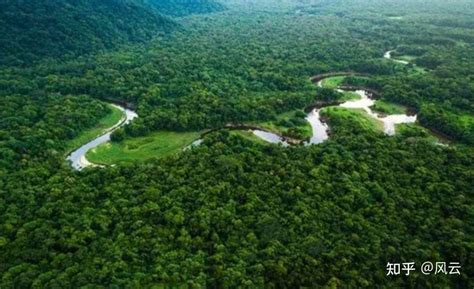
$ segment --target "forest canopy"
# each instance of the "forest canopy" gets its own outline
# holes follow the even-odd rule
[[[225,6],[219,2],[212,0],[148,0],[143,0],[148,4],[153,7],[157,9],[160,13],[176,17],[185,16],[192,14],[202,14],[221,11],[225,10]]]
[[[0,1],[0,288],[377,288],[473,288],[474,265],[474,8],[470,0],[416,0],[280,1],[262,0],[196,1],[66,0],[36,1]],[[117,130],[103,147],[122,148],[139,155],[145,146],[147,156],[107,166],[74,170],[66,159],[73,143],[113,116],[120,120],[122,111],[111,104],[133,109],[139,117]],[[251,131],[222,129],[223,125],[242,124],[284,129],[297,136],[306,134],[308,111],[321,107],[321,118],[328,128],[328,139],[316,145],[299,144],[286,147],[259,140]],[[377,108],[388,115],[391,109],[416,116],[416,123],[397,125],[395,135],[386,135],[363,109],[328,107],[359,95],[336,90],[342,86],[373,92]],[[461,263],[461,275],[423,275],[418,268],[424,261]],[[417,271],[409,275],[387,276],[387,263],[416,262]],[[313,75],[338,74],[321,87],[311,81]]]
[[[88,0],[52,0],[44,1],[26,0],[22,1],[14,0],[0,1],[0,47],[3,56],[0,60],[0,64],[13,64],[28,65],[32,62],[43,57],[56,57],[80,55],[116,47],[131,42],[141,42],[148,40],[160,33],[165,33],[176,27],[172,21],[145,7],[137,1],[119,0],[92,1]]]

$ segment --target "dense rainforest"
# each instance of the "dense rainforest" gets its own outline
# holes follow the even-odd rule
[[[154,1],[110,0],[95,1],[87,0],[57,0],[39,1],[27,0],[23,1],[11,0],[1,0],[0,5],[0,47],[3,55],[0,64],[8,64],[27,65],[41,57],[48,57],[57,58],[66,56],[70,57],[112,48],[132,42],[144,42],[160,34],[164,34],[176,28],[176,23],[164,15],[181,16],[196,13],[207,13],[225,9],[223,5],[210,1],[186,1],[166,0]]]
[[[474,282],[474,6],[471,0],[406,0],[292,1],[286,0],[178,1],[174,0],[38,1],[0,0],[0,288],[424,288],[473,288]],[[138,117],[117,131],[112,146],[153,142],[166,147],[173,137],[155,139],[159,133],[197,134],[232,123],[278,123],[284,126],[304,125],[304,110],[318,104],[338,101],[345,95],[310,82],[311,76],[334,72],[350,72],[359,75],[342,78],[340,85],[364,88],[376,92],[380,103],[403,107],[417,115],[417,123],[399,127],[395,136],[389,136],[367,124],[363,114],[330,108],[323,114],[330,128],[330,139],[316,145],[286,147],[262,142],[240,131],[219,130],[206,134],[199,146],[160,156],[159,149],[147,151],[146,159],[76,171],[65,160],[73,141],[114,113],[109,103],[125,104],[137,111]],[[424,261],[461,263],[461,275],[422,274],[418,268]],[[387,276],[386,263],[415,262],[417,270],[408,275]],[[382,57],[391,49],[393,60]]]
[[[53,57],[73,56],[115,47],[121,44],[148,40],[159,32],[165,32],[171,29],[174,25],[172,21],[137,3],[126,0],[107,0],[101,1],[79,0],[58,0],[40,1],[28,0],[24,1],[2,0],[0,4],[0,47],[3,55],[0,64],[22,64],[27,65],[41,57]]]
[[[145,3],[147,3],[158,10],[160,13],[176,17],[182,16],[186,16],[192,14],[202,14],[221,11],[225,9],[224,5],[218,2],[211,0],[196,0],[192,1],[186,0],[144,0]]]

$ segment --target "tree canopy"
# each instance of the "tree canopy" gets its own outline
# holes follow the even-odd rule
[[[143,1],[0,1],[0,198],[0,288],[375,288],[472,288],[474,267],[474,104],[474,12],[471,1],[413,0],[409,1],[389,0],[311,1],[229,0],[220,14],[221,5],[210,2],[152,1],[168,7],[183,7],[166,17]],[[135,140],[146,144],[156,132],[187,132],[195,134],[234,123],[270,122],[296,129],[304,122],[306,108],[339,100],[345,96],[329,88],[319,88],[309,80],[313,75],[342,71],[353,75],[339,80],[342,86],[362,87],[375,91],[382,102],[406,106],[419,117],[413,126],[397,127],[397,135],[389,137],[367,125],[362,111],[338,111],[332,108],[321,112],[331,129],[329,140],[317,145],[284,147],[262,142],[241,131],[218,130],[207,134],[199,146],[180,148],[179,152],[162,157],[149,150],[154,159],[76,171],[65,161],[69,143],[112,113],[107,102],[128,103],[140,116],[114,134],[113,141]],[[418,270],[409,276],[387,276],[386,263],[416,262],[416,269],[424,262],[461,262],[461,275],[424,275]],[[450,140],[447,147],[433,141],[434,136]],[[393,59],[382,58],[391,49]]]

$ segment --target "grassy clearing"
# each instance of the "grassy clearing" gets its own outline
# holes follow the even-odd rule
[[[262,122],[252,123],[265,129],[281,135],[284,135],[300,139],[306,139],[312,137],[312,129],[309,123],[305,120],[306,114],[301,110],[293,110],[277,115],[276,120]]]
[[[327,88],[332,88],[334,89],[341,85],[343,81],[346,77],[344,76],[338,76],[334,77],[331,77],[323,79],[321,83],[322,87]]]
[[[322,86],[325,88],[335,89],[342,85],[343,85],[344,81],[347,77],[348,76],[338,76],[336,77],[330,77],[322,80]],[[352,91],[346,91],[342,92],[343,96],[339,100],[345,101],[350,100],[358,99],[361,97],[356,92]],[[363,80],[368,78],[364,77],[354,76],[351,76],[351,78],[358,81],[363,83]],[[356,85],[365,86],[362,84],[354,84]]]
[[[119,143],[106,143],[88,152],[86,156],[93,163],[109,165],[119,163],[130,163],[136,161],[141,161],[153,158],[159,158],[167,156],[180,151],[185,147],[200,137],[200,132],[184,132],[182,133],[166,131],[161,131],[142,137],[127,139]]]
[[[372,117],[367,114],[364,110],[360,109],[351,109],[340,107],[326,107],[321,110],[321,115],[328,118],[331,129],[336,132],[341,131],[369,131],[380,132],[384,130],[383,123]]]
[[[402,114],[406,113],[406,107],[396,104],[392,103],[382,100],[376,100],[374,105],[371,107],[374,111],[385,114],[389,115],[396,114]]]
[[[344,91],[343,93],[343,97],[340,99],[343,101],[356,100],[361,98],[361,96],[355,92],[353,91]]]
[[[96,126],[84,131],[79,135],[73,139],[68,141],[66,144],[66,154],[72,151],[85,144],[102,134],[103,132],[112,127],[120,121],[124,115],[124,112],[112,105],[109,105],[111,112],[100,120]]]

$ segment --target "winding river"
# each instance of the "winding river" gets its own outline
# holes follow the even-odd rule
[[[395,126],[398,124],[409,123],[413,123],[417,120],[417,115],[399,114],[382,116],[375,112],[371,108],[376,101],[370,97],[370,93],[364,90],[356,90],[356,92],[360,97],[360,99],[354,100],[350,100],[338,105],[339,107],[359,109],[363,109],[367,114],[383,124],[384,128],[384,132],[388,135],[395,135]],[[314,108],[308,115],[306,119],[311,124],[313,135],[309,141],[304,144],[308,145],[321,143],[329,138],[328,132],[329,128],[327,124],[321,119],[320,114],[321,108]],[[408,62],[406,61],[394,59],[391,56],[393,49],[384,53],[384,58],[389,59],[402,64],[408,64]],[[322,83],[324,79],[322,79],[317,82],[317,87],[323,87]],[[340,93],[345,90],[337,89]]]
[[[360,100],[348,101],[341,104],[340,107],[351,108],[357,108],[365,110],[367,114],[374,118],[383,123],[384,127],[384,132],[389,135],[395,135],[395,124],[414,123],[418,117],[416,115],[400,114],[389,115],[385,116],[381,116],[372,110],[370,106],[374,105],[375,101],[369,97],[367,92],[363,90],[359,90],[355,92],[361,96]]]
[[[318,144],[323,142],[329,138],[329,133],[328,135],[329,128],[327,124],[321,120],[320,113],[320,109],[314,109],[307,115],[306,119],[310,124],[312,128],[312,136],[309,141],[304,144],[308,145],[313,144]]]
[[[110,141],[111,134],[117,129],[129,123],[138,116],[134,111],[118,105],[112,104],[123,112],[124,116],[119,122],[112,127],[108,129],[98,137],[80,147],[67,156],[67,160],[71,162],[72,167],[77,170],[81,170],[87,167],[99,167],[100,165],[94,164],[88,161],[85,154],[90,150],[102,144]],[[359,109],[363,109],[368,115],[383,123],[385,133],[391,135],[395,135],[395,124],[412,123],[416,121],[417,115],[400,114],[384,116],[379,115],[371,109],[375,101],[370,97],[370,93],[364,90],[355,90],[361,99],[347,101],[338,105],[339,107]],[[303,144],[310,145],[322,143],[329,138],[329,127],[325,121],[321,119],[320,112],[322,108],[315,108],[307,115],[306,119],[312,127],[312,138]],[[280,144],[285,147],[290,146],[289,142],[282,136],[271,132],[258,129],[251,129],[252,133],[256,136],[269,143]],[[392,49],[384,54],[384,58],[389,59],[402,64],[409,64],[405,61],[391,58]],[[189,146],[184,149],[195,146],[199,146],[202,142],[202,138],[196,140]],[[317,87],[322,87],[323,78],[317,82]],[[340,92],[344,92],[340,89],[336,89]]]
[[[252,130],[253,134],[260,138],[261,139],[270,143],[278,144],[282,144],[284,147],[288,147],[289,145],[289,143],[288,142],[284,140],[284,138],[274,133],[269,132],[261,130]]]
[[[360,97],[360,99],[347,101],[340,104],[339,107],[357,109],[362,109],[370,116],[383,124],[384,128],[384,132],[388,135],[395,135],[395,126],[398,124],[409,123],[413,123],[417,120],[417,115],[399,114],[382,116],[375,112],[371,108],[375,102],[369,95],[368,91],[362,90],[356,90],[356,92]],[[328,125],[320,118],[320,109],[316,108],[307,115],[307,121],[311,124],[313,132],[313,137],[310,139],[309,144],[318,144],[328,139]]]
[[[251,128],[244,129],[242,128],[234,128],[230,126],[231,127],[224,127],[219,129],[223,129],[244,130],[246,130],[253,133],[252,134],[261,139],[269,143],[277,144],[281,144],[282,146],[286,147],[290,146],[290,143],[282,136],[272,132],[261,129]],[[189,145],[184,148],[184,150],[186,150],[201,145],[203,141],[203,138],[205,134],[203,134],[200,138],[196,140]]]
[[[394,51],[392,50],[385,52],[384,57],[384,58],[388,59],[392,59],[390,60],[403,64],[405,64],[406,65],[410,63],[407,61],[396,59],[392,58],[391,53]]]
[[[138,116],[135,112],[131,110],[115,104],[111,104],[115,107],[121,110],[124,115],[121,120],[98,137],[91,141],[85,144],[74,151],[69,155],[68,154],[67,160],[71,162],[72,167],[77,170],[81,170],[87,167],[95,167],[99,166],[88,161],[86,157],[86,153],[90,150],[106,142],[110,141],[110,137],[113,132],[117,129],[129,123]]]

